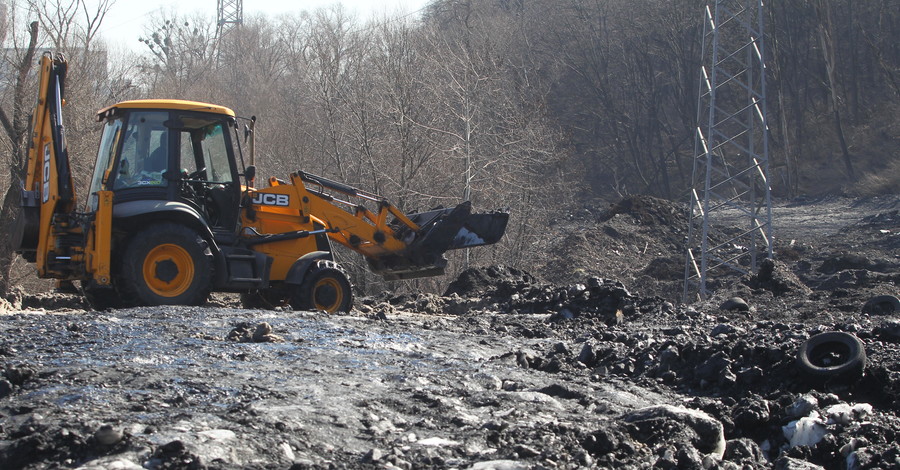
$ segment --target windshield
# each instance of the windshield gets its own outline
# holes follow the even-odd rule
[[[131,112],[124,135],[124,139],[113,185],[113,189],[119,189],[141,187],[165,187],[169,182],[162,176],[168,166],[168,130],[164,123],[168,118],[168,112]]]

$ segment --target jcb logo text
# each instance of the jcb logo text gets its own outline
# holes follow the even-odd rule
[[[289,195],[281,194],[256,193],[252,201],[253,204],[260,205],[281,206],[285,207],[290,205],[290,200]]]

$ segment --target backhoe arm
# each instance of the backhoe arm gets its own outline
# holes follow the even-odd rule
[[[35,261],[40,277],[83,280],[92,277],[100,284],[109,284],[109,271],[112,194],[105,190],[97,194],[99,202],[97,213],[85,214],[76,212],[77,200],[67,147],[65,127],[63,123],[62,110],[66,103],[64,98],[67,61],[46,51],[40,59],[38,92],[32,116],[30,138],[26,166],[27,174],[22,193],[22,202],[16,224],[14,245],[26,260]]]
[[[70,214],[75,210],[76,198],[67,150],[62,115],[67,67],[66,61],[60,57],[54,57],[48,52],[40,58],[38,95],[32,115],[31,130],[26,166],[27,174],[24,184],[22,207],[17,222],[16,234],[19,239],[14,241],[23,256],[36,262],[40,277],[52,277],[53,268],[49,253],[55,249],[58,232],[53,226],[68,223],[61,215]]]
[[[503,212],[472,214],[469,201],[452,208],[441,208],[421,213],[406,214],[383,197],[319,176],[300,171],[291,175],[291,184],[281,184],[277,179],[269,180],[273,187],[259,191],[256,199],[264,205],[258,206],[269,218],[282,217],[286,221],[299,212],[301,219],[319,221],[330,239],[363,255],[368,261],[371,270],[390,280],[442,275],[447,262],[443,255],[447,250],[479,246],[495,243],[503,236],[509,215]],[[284,207],[277,207],[278,193],[284,197]],[[373,209],[367,208],[364,203],[375,204]]]

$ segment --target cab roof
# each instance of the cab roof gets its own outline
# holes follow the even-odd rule
[[[235,117],[234,111],[226,107],[202,102],[167,99],[144,99],[142,100],[136,100],[124,101],[102,109],[97,112],[98,120],[102,120],[111,111],[115,109],[158,109],[207,112],[212,113],[219,114],[231,117]]]

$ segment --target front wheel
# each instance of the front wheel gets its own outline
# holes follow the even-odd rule
[[[120,282],[120,288],[123,300],[139,305],[200,305],[206,301],[211,290],[212,268],[212,257],[207,244],[197,233],[182,225],[165,223],[151,226],[135,235],[124,251]]]
[[[299,287],[292,293],[290,303],[295,310],[318,310],[330,313],[341,312],[349,312],[352,305],[352,291],[348,276],[334,261],[319,260],[310,268]]]

